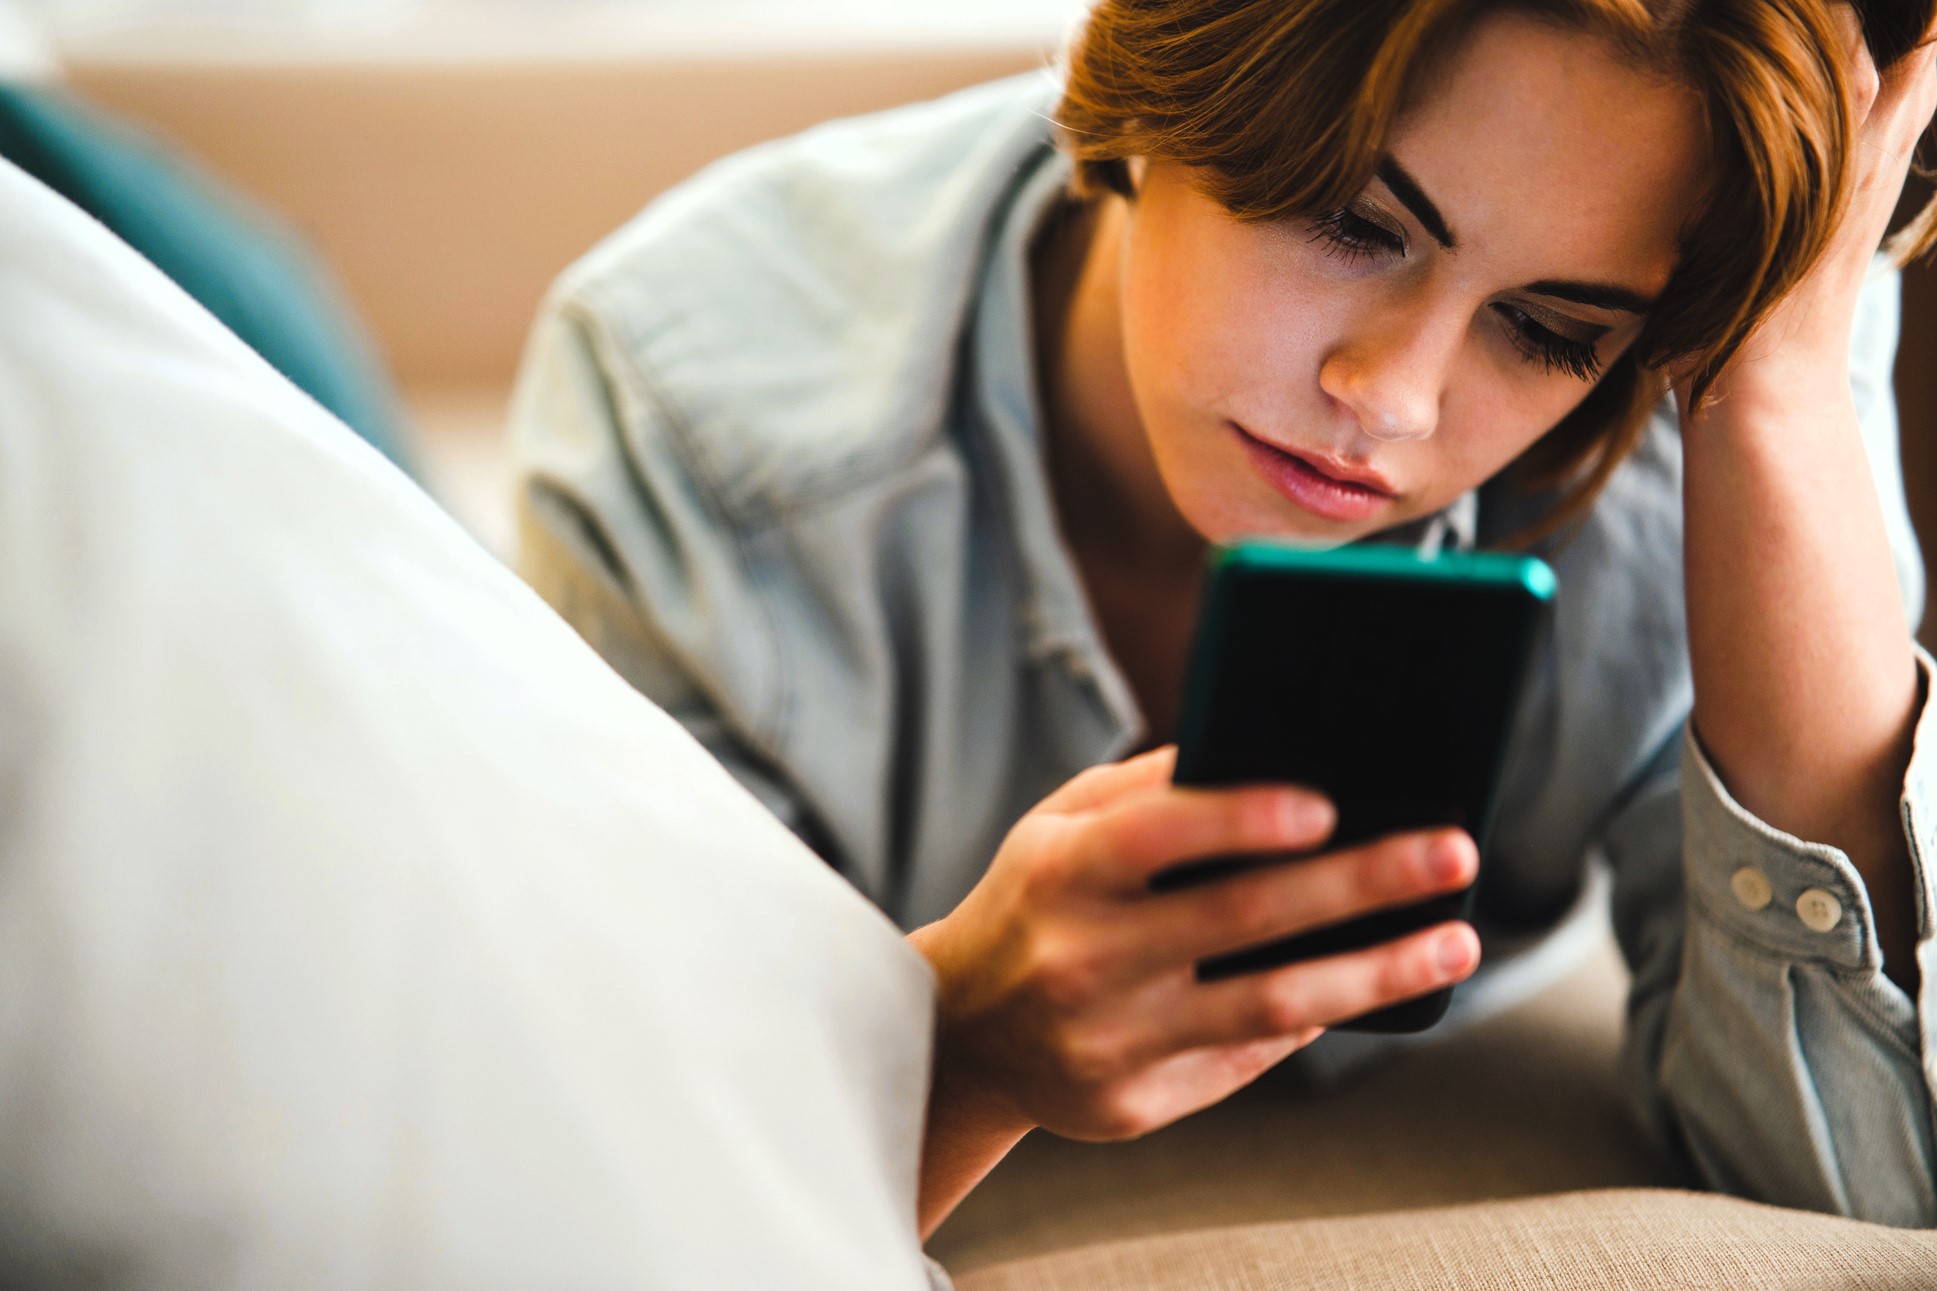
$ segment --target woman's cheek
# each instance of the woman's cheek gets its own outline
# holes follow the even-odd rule
[[[1322,311],[1286,309],[1283,293],[1257,290],[1257,284],[1206,279],[1177,290],[1173,327],[1162,338],[1167,384],[1178,400],[1200,416],[1217,420],[1262,418],[1267,425],[1277,426],[1291,418],[1304,419],[1313,413],[1308,404],[1316,389],[1316,359],[1311,355],[1313,331]]]
[[[1471,383],[1450,392],[1439,438],[1442,484],[1450,499],[1485,483],[1514,462],[1576,407],[1587,389],[1561,385],[1552,375],[1508,368],[1491,372],[1486,380]]]
[[[1213,419],[1229,395],[1257,368],[1250,347],[1255,341],[1237,321],[1240,312],[1182,281],[1146,283],[1126,297],[1126,354],[1133,393],[1146,420],[1164,425]]]

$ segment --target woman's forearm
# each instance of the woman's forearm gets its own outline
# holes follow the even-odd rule
[[[1856,132],[1848,207],[1824,254],[1729,363],[1701,411],[1684,414],[1686,576],[1696,732],[1732,796],[1757,817],[1793,835],[1844,850],[1866,885],[1889,976],[1908,991],[1916,990],[1914,876],[1898,808],[1922,696],[1910,636],[1902,613],[1887,532],[1850,388],[1848,363],[1858,301],[1937,95],[1937,74],[1926,53],[1901,60],[1881,76],[1869,56],[1855,12],[1839,5],[1835,14],[1852,61],[1848,89]]]
[[[918,1196],[918,1226],[924,1241],[1032,1128],[990,1103],[959,1090],[942,1074],[931,1094],[922,1156]]]
[[[1687,595],[1697,734],[1732,796],[1760,819],[1795,836],[1843,849],[1866,882],[1890,976],[1907,989],[1915,989],[1913,875],[1898,808],[1920,696],[1916,665],[1898,594],[1888,537],[1841,362],[1777,367],[1724,387],[1710,410],[1693,418],[1684,431]]]
[[[935,966],[942,990],[918,1187],[917,1212],[919,1232],[924,1242],[960,1203],[1034,1126],[1017,1111],[979,1086],[963,1069],[960,1052],[948,1020],[949,984],[960,975],[942,922],[913,931],[908,941]]]

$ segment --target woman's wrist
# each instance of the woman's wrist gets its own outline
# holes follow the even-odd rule
[[[1857,417],[1850,380],[1847,327],[1840,342],[1803,342],[1796,337],[1772,346],[1768,338],[1751,338],[1748,345],[1765,347],[1760,352],[1741,356],[1722,372],[1699,408],[1680,407],[1684,443],[1699,449],[1712,445],[1725,450],[1740,448],[1801,452],[1829,437],[1857,437]]]
[[[937,1044],[935,1077],[931,1087],[920,1172],[917,1219],[924,1241],[961,1202],[1034,1127],[1011,1108],[951,1070],[945,1045]]]
[[[975,1076],[972,1065],[954,1036],[948,1011],[955,977],[948,952],[947,919],[914,931],[907,939],[935,969],[938,987],[938,1007],[931,1084],[922,1155],[918,1197],[918,1228],[924,1240],[1035,1125]]]

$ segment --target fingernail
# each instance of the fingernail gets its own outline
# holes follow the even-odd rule
[[[1462,840],[1451,836],[1441,835],[1434,838],[1429,845],[1428,864],[1433,877],[1439,882],[1451,882],[1464,875],[1467,856]]]
[[[1443,971],[1450,975],[1457,975],[1467,970],[1471,962],[1471,950],[1468,938],[1462,933],[1446,933],[1439,939],[1436,951],[1436,958]]]
[[[1301,840],[1330,834],[1335,822],[1335,809],[1329,800],[1319,795],[1304,791],[1291,791],[1286,797],[1284,818],[1290,835]]]

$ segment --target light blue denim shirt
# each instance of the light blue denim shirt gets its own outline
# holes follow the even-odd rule
[[[1044,467],[1031,338],[1028,244],[1070,175],[1046,120],[1056,89],[1040,74],[816,131],[732,158],[659,201],[564,276],[537,322],[516,404],[524,573],[620,672],[671,712],[854,883],[909,928],[944,914],[975,884],[1015,819],[1079,769],[1126,754],[1144,738],[1138,706],[1102,640],[1058,527]],[[1485,1012],[1550,973],[1605,861],[1616,931],[1634,973],[1627,1063],[1638,1108],[1711,1186],[1775,1202],[1903,1225],[1935,1225],[1931,1080],[1937,1077],[1937,955],[1926,857],[1937,844],[1928,723],[1921,724],[1902,809],[1918,878],[1923,999],[1915,1003],[1883,976],[1866,888],[1843,853],[1778,832],[1736,806],[1687,734],[1691,695],[1682,592],[1679,435],[1666,409],[1582,525],[1544,550],[1561,584],[1517,720],[1482,892],[1487,968],[1460,995],[1456,1014]],[[1896,338],[1896,278],[1882,274],[1862,302],[1852,376],[1911,621],[1920,609],[1921,572],[1903,501],[1889,382]],[[1460,502],[1417,540],[1486,543],[1518,529],[1542,503],[1489,488]],[[1330,1037],[1301,1057],[1318,1069],[1347,1061],[1346,1037]]]

